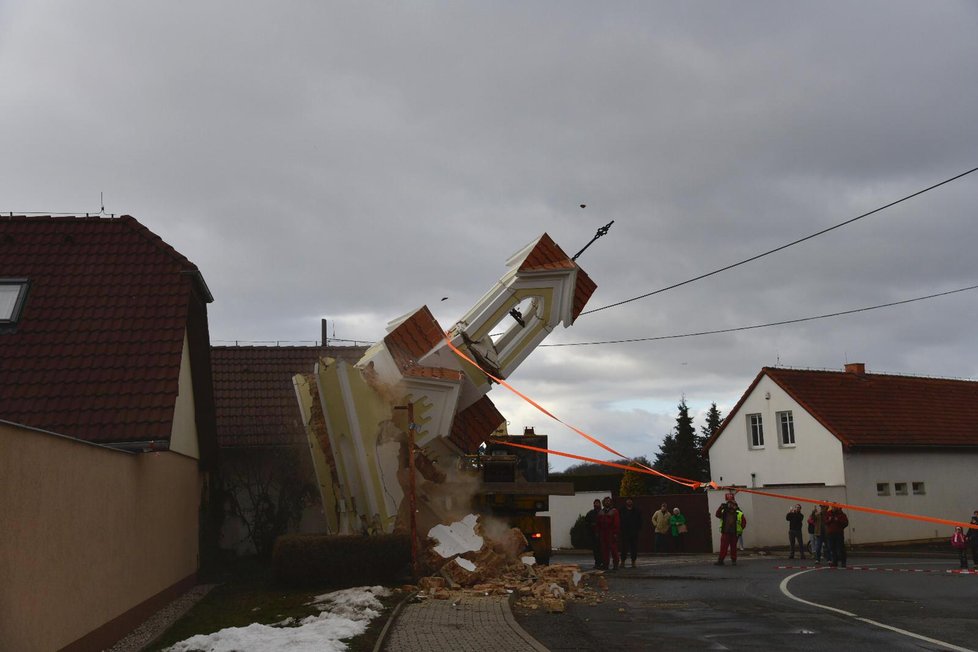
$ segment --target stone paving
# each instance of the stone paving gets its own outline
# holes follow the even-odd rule
[[[427,599],[420,601],[410,600],[399,610],[377,649],[387,652],[519,652],[524,651],[547,652],[547,648],[539,643],[518,625],[513,617],[507,596],[465,596],[454,600]]]

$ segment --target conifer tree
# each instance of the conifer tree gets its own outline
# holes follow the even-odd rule
[[[684,396],[678,406],[678,412],[673,432],[667,435],[660,446],[660,450],[656,457],[654,468],[666,474],[699,481],[709,479],[702,455],[701,446],[701,438],[697,436]],[[656,489],[658,493],[684,493],[692,490],[665,479],[659,479]]]
[[[648,495],[652,494],[655,488],[654,479],[651,475],[638,471],[628,470],[623,474],[620,485],[619,491],[619,495],[623,497]],[[651,466],[647,458],[640,456],[628,465],[635,467],[640,465]]]
[[[701,462],[701,477],[698,479],[710,479],[710,467],[708,458],[704,449],[707,442],[718,430],[723,420],[721,412],[717,408],[715,401],[708,411],[705,419],[706,423],[701,428],[701,432],[697,442],[697,447],[699,451]]]

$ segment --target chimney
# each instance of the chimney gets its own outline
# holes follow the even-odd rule
[[[865,374],[865,363],[846,363],[844,369],[846,373],[850,373],[854,374],[861,375]]]

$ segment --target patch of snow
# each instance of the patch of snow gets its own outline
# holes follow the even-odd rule
[[[521,559],[522,563],[526,565],[531,566],[535,565],[536,561],[534,556],[523,556]]]
[[[168,652],[240,652],[244,651],[281,652],[343,652],[348,646],[342,641],[364,633],[371,619],[380,615],[383,606],[377,598],[389,595],[391,590],[378,586],[347,589],[317,596],[310,604],[321,610],[321,614],[301,619],[296,627],[276,626],[290,623],[295,619],[289,618],[275,625],[265,625],[254,623],[245,627],[229,628],[210,634],[191,637],[168,648]]]

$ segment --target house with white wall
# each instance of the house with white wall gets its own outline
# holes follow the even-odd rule
[[[713,481],[723,486],[755,488],[766,492],[966,522],[978,504],[972,484],[978,464],[978,381],[867,373],[863,363],[846,364],[843,372],[763,367],[714,436],[706,444]],[[849,510],[849,543],[893,542],[951,536],[949,527],[928,522]],[[794,501],[739,492],[736,499],[748,518],[744,539],[747,546],[787,546],[787,524],[784,517]],[[725,491],[710,492],[711,511],[723,501]],[[803,511],[810,512],[813,504],[803,502]],[[715,548],[719,542],[719,532],[714,532]]]

